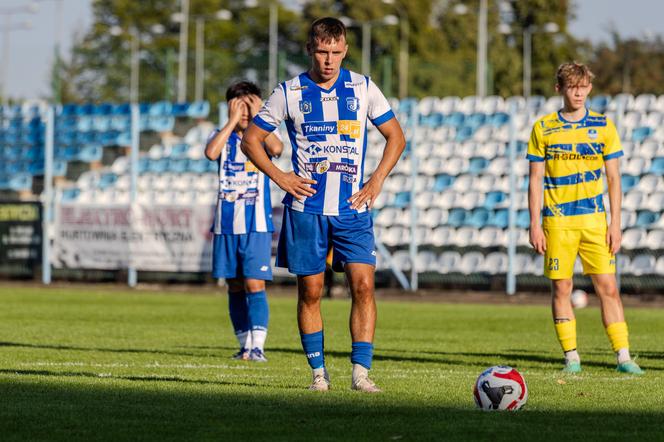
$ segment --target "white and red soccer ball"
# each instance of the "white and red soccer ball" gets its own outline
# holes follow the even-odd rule
[[[520,409],[526,402],[528,398],[528,392],[526,383],[522,375],[514,368],[507,366],[494,366],[489,368],[480,374],[475,383],[473,391],[474,400],[478,408],[485,410],[509,410],[514,411]]]

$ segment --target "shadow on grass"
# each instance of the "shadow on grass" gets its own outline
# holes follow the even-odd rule
[[[122,353],[134,353],[157,354],[177,356],[187,356],[198,357],[205,355],[198,353],[154,349],[112,348],[107,348],[87,347],[67,345],[32,343],[6,342],[0,342],[0,347],[35,348],[35,349],[56,350],[69,350],[80,351],[99,352]]]
[[[105,380],[84,379],[68,382],[33,378],[5,379],[0,384],[0,396],[4,399],[0,411],[0,431],[3,441],[20,440],[178,440],[308,440],[447,440],[514,440],[535,438],[539,441],[582,440],[661,440],[660,424],[664,418],[664,412],[644,413],[622,413],[579,411],[525,410],[515,413],[487,413],[475,410],[470,403],[456,407],[409,399],[397,394],[365,395],[348,392],[330,392],[326,394],[304,391],[234,388],[195,385],[174,390],[159,390],[148,384],[115,385]]]

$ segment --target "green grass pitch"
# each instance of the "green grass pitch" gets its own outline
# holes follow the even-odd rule
[[[325,394],[306,391],[311,376],[300,346],[295,317],[295,296],[270,297],[271,319],[266,352],[270,362],[263,364],[230,360],[236,348],[223,295],[188,293],[131,292],[114,289],[1,287],[0,296],[0,440],[176,440],[308,440],[565,440],[664,440],[664,309],[631,308],[627,311],[633,352],[647,372],[642,379],[618,374],[596,307],[578,311],[579,347],[585,371],[577,376],[560,374],[561,358],[547,306],[519,305],[484,305],[380,301],[373,378],[385,392],[375,396],[350,391],[348,312],[350,304],[345,300],[324,301],[326,358],[334,389]],[[523,410],[515,413],[483,412],[475,409],[471,391],[474,380],[485,367],[502,364],[514,366],[525,376],[531,397]]]

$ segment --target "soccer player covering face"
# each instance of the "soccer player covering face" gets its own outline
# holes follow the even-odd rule
[[[333,248],[333,266],[337,271],[344,270],[351,289],[352,303],[350,316],[352,377],[351,389],[367,392],[381,391],[368,376],[372,361],[376,311],[374,296],[375,247],[372,221],[369,211],[379,194],[385,179],[398,160],[405,146],[404,135],[385,97],[369,78],[341,68],[341,64],[347,52],[346,31],[342,22],[334,18],[322,18],[312,23],[306,47],[311,60],[311,69],[279,85],[248,128],[241,146],[253,163],[287,193],[283,201],[285,208],[276,264],[297,275],[298,287],[297,317],[304,352],[313,371],[312,390],[327,391],[331,383],[325,367],[323,325],[320,308],[323,291],[325,262],[330,244]],[[279,126],[284,120],[292,146],[292,172],[284,172],[271,163],[261,146],[262,141]],[[367,120],[371,121],[386,139],[383,157],[370,179],[365,181],[364,160],[367,143]]]
[[[617,356],[617,371],[639,375],[644,372],[630,357],[627,326],[615,276],[616,255],[621,244],[621,182],[618,158],[624,155],[615,126],[607,117],[586,108],[586,100],[592,88],[593,75],[586,66],[576,63],[568,63],[560,66],[557,72],[556,90],[564,99],[564,108],[541,118],[534,125],[529,143],[527,157],[530,161],[529,202],[530,222],[530,243],[538,253],[544,255],[544,273],[552,282],[552,307],[555,330],[565,355],[564,372],[575,373],[582,371],[577,347],[575,318],[571,303],[573,269],[577,255],[581,258],[584,274],[589,274],[601,303],[603,322],[612,347]],[[608,226],[603,199],[602,167],[606,173],[610,210],[610,222]]]
[[[267,334],[269,312],[265,289],[265,280],[271,280],[271,239],[274,229],[272,221],[269,179],[252,164],[241,150],[240,143],[245,130],[262,105],[259,88],[250,82],[240,82],[227,89],[228,121],[223,128],[216,130],[210,135],[205,150],[206,157],[219,164],[219,194],[213,229],[214,234],[213,251],[213,277],[226,279],[228,287],[229,313],[240,349],[233,357],[237,359],[265,362],[264,345]],[[279,156],[284,145],[276,134],[270,134],[259,147],[269,156]]]

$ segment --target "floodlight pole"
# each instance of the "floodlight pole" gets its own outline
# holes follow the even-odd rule
[[[178,93],[177,98],[178,102],[186,102],[187,90],[187,67],[188,35],[189,13],[189,0],[181,0],[181,8],[182,20],[180,28],[179,47],[178,76]]]
[[[42,225],[42,280],[43,284],[50,284],[52,279],[51,270],[51,262],[50,257],[51,253],[49,232],[52,216],[53,192],[53,168],[54,146],[54,108],[49,105],[46,116],[45,150],[44,157],[44,179],[43,202]]]
[[[516,191],[516,176],[515,172],[516,152],[516,127],[515,116],[517,112],[515,103],[511,103],[509,111],[509,141],[508,145],[509,171],[509,195],[508,218],[508,266],[506,278],[506,293],[513,296],[516,292],[515,258],[516,256],[516,223],[515,202],[517,194]]]
[[[487,21],[488,11],[487,0],[480,0],[480,5],[478,17],[477,69],[476,77],[476,95],[480,97],[486,96],[486,81],[487,51],[488,42],[487,33]]]
[[[129,194],[130,206],[129,208],[131,215],[130,229],[134,229],[133,225],[136,221],[133,216],[136,210],[138,167],[140,124],[140,112],[138,103],[131,103],[131,139],[130,162],[130,190]],[[134,265],[133,247],[130,242],[129,247],[128,285],[134,288],[137,284],[137,271]]]
[[[269,72],[268,87],[271,88],[275,87],[277,80],[278,58],[278,4],[275,0],[270,3],[269,18]]]

